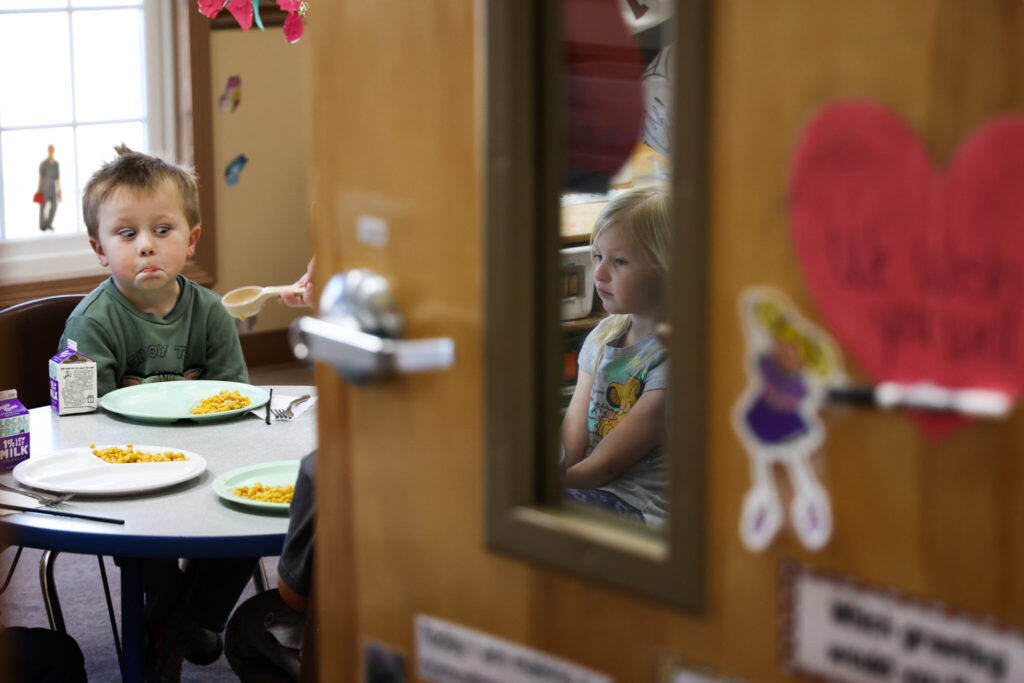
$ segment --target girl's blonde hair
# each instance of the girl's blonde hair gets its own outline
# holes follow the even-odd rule
[[[670,204],[669,195],[665,190],[650,187],[634,189],[616,196],[603,209],[598,216],[591,231],[590,244],[592,253],[597,240],[603,232],[612,227],[620,227],[640,243],[652,263],[668,282],[671,238],[670,231]],[[602,345],[621,335],[628,329],[631,319],[628,314],[610,315],[610,319],[594,340]],[[600,353],[596,362],[600,363]]]

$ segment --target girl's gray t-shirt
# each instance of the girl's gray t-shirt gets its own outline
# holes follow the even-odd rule
[[[625,332],[603,346],[594,339],[614,321],[606,317],[586,338],[579,355],[579,368],[595,377],[588,408],[589,455],[609,431],[617,425],[644,392],[668,389],[668,354],[656,336],[652,335],[628,347],[621,347]],[[611,493],[642,512],[648,525],[659,526],[666,521],[668,506],[667,493],[668,473],[663,444],[653,448],[613,481],[598,488]]]

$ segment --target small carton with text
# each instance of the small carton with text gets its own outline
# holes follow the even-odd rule
[[[29,430],[29,412],[17,398],[16,390],[0,391],[0,470],[10,470],[18,463],[28,458],[30,453]]]
[[[95,361],[81,353],[73,346],[67,347],[49,360],[50,399],[51,409],[60,415],[89,412],[97,410],[97,370]]]

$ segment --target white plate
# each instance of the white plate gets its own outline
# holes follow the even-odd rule
[[[207,464],[203,457],[195,453],[165,446],[140,445],[136,444],[134,450],[146,452],[160,452],[171,451],[183,453],[188,460],[164,462],[111,464],[94,455],[89,447],[80,447],[61,450],[38,456],[34,455],[16,466],[13,471],[13,476],[19,483],[35,488],[57,492],[93,495],[114,495],[142,492],[174,485],[198,476],[205,471]],[[97,445],[98,449],[106,448],[106,445]]]
[[[237,416],[264,405],[270,400],[267,390],[248,384],[233,382],[206,380],[183,380],[136,385],[115,390],[100,397],[100,406],[105,410],[138,420],[153,422],[172,422],[183,419],[197,421],[213,420]],[[205,398],[215,395],[223,390],[238,390],[240,394],[251,398],[251,404],[243,408],[216,413],[194,415],[190,411]]]

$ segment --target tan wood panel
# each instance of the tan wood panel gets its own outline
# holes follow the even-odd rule
[[[787,531],[762,555],[744,551],[736,533],[740,502],[748,484],[747,458],[729,426],[729,412],[745,383],[735,299],[743,285],[777,284],[810,316],[818,316],[794,261],[785,211],[786,170],[793,142],[818,107],[834,98],[867,95],[892,107],[909,121],[934,157],[944,161],[976,124],[1024,104],[1024,7],[1014,0],[824,3],[813,0],[722,0],[714,5],[711,156],[711,326],[708,595],[706,615],[695,617],[483,549],[483,440],[481,422],[480,236],[476,31],[474,5],[457,0],[387,1],[372,3],[320,3],[309,29],[314,47],[313,216],[319,280],[342,268],[370,266],[392,276],[412,337],[446,335],[456,339],[458,360],[453,371],[352,390],[321,369],[318,562],[324,680],[356,680],[358,643],[371,637],[413,655],[412,616],[423,612],[546,650],[629,681],[651,680],[660,654],[667,651],[753,681],[782,681],[776,649],[777,573],[781,560],[798,560],[1024,626],[1024,505],[1021,489],[1023,422],[976,426],[939,445],[928,444],[902,415],[831,411],[826,452],[817,463],[834,502],[836,535],[824,552],[808,553]],[[391,221],[393,247],[380,251],[353,242],[353,218],[366,210]]]

